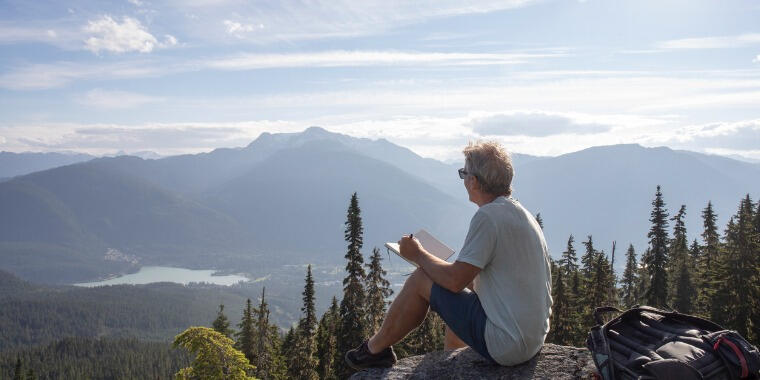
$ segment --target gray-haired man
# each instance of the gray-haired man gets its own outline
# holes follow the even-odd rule
[[[471,221],[465,242],[455,263],[448,263],[426,252],[417,240],[405,235],[399,242],[401,254],[420,266],[409,277],[390,307],[379,331],[357,348],[346,353],[346,362],[356,369],[379,366],[390,366],[397,360],[391,346],[402,339],[423,321],[429,309],[436,311],[446,323],[445,349],[450,350],[468,345],[490,361],[503,365],[514,365],[528,360],[539,351],[548,332],[550,309],[552,303],[549,259],[543,234],[532,214],[511,197],[511,183],[514,173],[510,157],[497,142],[480,142],[468,145],[464,150],[465,167],[459,170],[471,202],[480,206]]]

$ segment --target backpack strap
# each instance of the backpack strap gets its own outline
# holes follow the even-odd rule
[[[741,378],[746,378],[749,374],[749,370],[747,365],[747,361],[744,355],[734,342],[728,339],[724,336],[719,337],[712,348],[716,351],[718,351],[721,344],[722,343],[728,346],[734,353],[737,357],[739,361],[741,369]]]

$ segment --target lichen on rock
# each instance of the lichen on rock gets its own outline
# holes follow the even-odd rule
[[[588,349],[582,348],[545,344],[540,352],[534,358],[523,364],[508,367],[493,365],[469,347],[452,351],[442,351],[401,359],[391,368],[376,368],[368,369],[355,373],[351,378],[352,380],[385,379],[393,380],[400,379],[589,379],[596,370]]]

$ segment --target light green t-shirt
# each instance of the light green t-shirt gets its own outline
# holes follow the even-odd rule
[[[514,365],[530,359],[539,351],[549,330],[549,319],[552,302],[551,293],[551,279],[549,257],[542,231],[534,217],[516,200],[502,196],[478,209],[471,221],[468,233],[457,260],[482,268],[474,281],[474,290],[477,294],[487,317],[485,339],[489,354],[501,365]]]

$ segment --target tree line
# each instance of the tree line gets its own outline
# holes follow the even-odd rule
[[[649,241],[644,253],[638,256],[632,244],[628,246],[625,256],[625,268],[620,279],[614,271],[615,242],[610,256],[595,247],[591,234],[582,243],[583,252],[579,263],[573,235],[569,237],[566,249],[557,261],[552,260],[552,294],[554,302],[552,309],[551,328],[547,342],[569,345],[583,346],[588,332],[594,323],[592,314],[595,308],[605,305],[630,308],[636,305],[649,305],[707,318],[729,329],[735,330],[752,342],[760,342],[760,202],[754,202],[748,194],[740,200],[736,214],[731,216],[722,234],[718,231],[717,216],[710,201],[701,212],[703,226],[698,238],[689,239],[685,223],[687,208],[682,204],[671,217],[663,198],[661,188],[657,186],[649,219],[651,226],[647,234]]]

